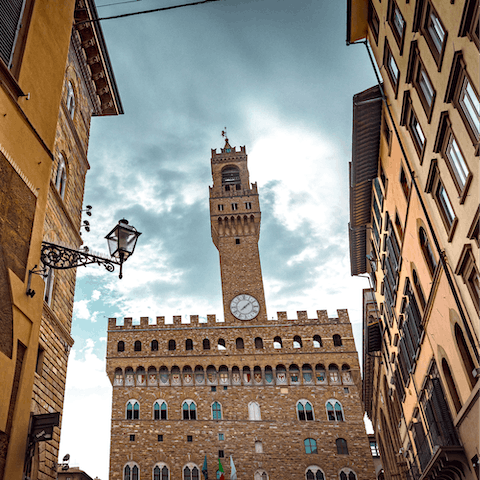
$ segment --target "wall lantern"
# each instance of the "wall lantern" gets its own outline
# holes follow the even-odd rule
[[[122,219],[105,238],[107,239],[110,252],[110,258],[109,258],[88,253],[88,247],[83,250],[78,250],[48,242],[42,242],[40,259],[45,268],[37,269],[37,264],[29,273],[26,295],[33,298],[35,291],[30,288],[32,274],[37,274],[45,277],[48,272],[47,268],[64,270],[92,264],[103,265],[107,271],[113,272],[116,264],[120,267],[119,272],[119,278],[123,278],[122,271],[123,263],[133,254],[137,240],[141,233],[136,230],[133,226],[129,225],[127,219]]]

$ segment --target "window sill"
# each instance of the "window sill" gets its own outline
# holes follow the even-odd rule
[[[0,81],[2,85],[11,95],[16,100],[21,96],[25,96],[25,95],[15,78],[2,60],[0,60]]]

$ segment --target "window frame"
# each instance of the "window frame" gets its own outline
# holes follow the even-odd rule
[[[391,84],[394,94],[395,98],[397,98],[399,89],[400,81],[400,70],[394,56],[387,39],[385,39],[384,51],[383,58],[383,65]],[[397,70],[397,76],[395,79],[394,73],[391,69],[390,59],[392,60]]]
[[[222,406],[220,402],[216,401],[215,401],[211,404],[211,408],[212,420],[222,420],[223,418]]]
[[[398,46],[400,55],[403,56],[403,51],[405,38],[406,28],[406,22],[405,18],[397,4],[395,0],[389,0],[387,12],[387,21],[391,29],[394,38]],[[399,32],[396,26],[395,17],[396,10],[400,14],[403,24],[402,32]]]
[[[190,399],[187,399],[182,402],[181,407],[181,412],[182,412],[181,416],[182,420],[186,420],[190,421],[193,420],[197,420],[197,406],[195,401]],[[188,414],[188,418],[185,418],[185,412],[189,413]],[[184,407],[185,403],[186,404],[188,408],[186,410]],[[191,407],[193,404],[194,406],[193,411]],[[192,410],[194,414],[192,419]]]
[[[479,21],[479,0],[466,0],[464,10],[463,12],[458,35],[460,37],[468,37],[469,40],[475,43],[477,49],[480,49],[480,41],[478,32],[474,27],[475,25],[478,29]]]
[[[421,165],[423,164],[427,141],[425,134],[417,115],[414,110],[412,104],[409,91],[406,91],[404,95],[400,125],[405,126],[410,135]],[[423,143],[418,132],[418,131],[413,124],[415,120],[417,126],[419,127],[423,137]]]
[[[472,302],[478,314],[480,314],[480,299],[477,293],[472,277],[480,278],[480,273],[475,261],[475,256],[471,244],[465,244],[463,248],[455,270],[455,274],[461,276],[464,283],[469,291]]]
[[[425,0],[421,1],[417,1],[413,31],[419,31],[424,38],[435,62],[437,66],[438,72],[440,72],[442,65],[448,37],[448,32],[445,28],[437,12],[433,6],[431,0]],[[435,41],[430,32],[428,24],[432,14],[436,17],[444,34],[443,40],[439,50],[435,44]]]
[[[318,450],[317,441],[314,439],[310,437],[309,438],[305,438],[304,441],[305,454],[318,454]],[[312,450],[311,451],[307,451],[307,440],[308,442],[308,449]]]
[[[156,420],[168,420],[168,405],[166,401],[162,399],[159,399],[154,402],[153,407],[153,419]],[[156,418],[156,414],[157,410],[159,413],[158,418]],[[155,409],[155,405],[158,405],[158,410]],[[162,409],[163,405],[165,405],[166,409]],[[165,418],[163,418],[163,412],[165,412]]]
[[[377,12],[371,0],[369,0],[368,11],[368,23],[370,27],[371,32],[372,32],[375,43],[378,47],[378,42],[380,26],[380,20]],[[375,19],[376,23],[374,21]]]
[[[440,174],[437,161],[434,158],[431,163],[429,173],[427,179],[427,185],[425,189],[426,193],[430,193],[434,199],[443,222],[447,233],[448,242],[451,242],[455,232],[456,227],[458,223],[458,218],[456,214],[444,183]]]
[[[480,125],[475,125],[475,120],[462,104],[462,93],[465,88],[465,83],[469,84],[478,103],[480,103],[480,98],[479,93],[467,70],[462,51],[455,51],[454,54],[445,96],[444,103],[452,103],[456,110],[458,111],[472,142],[475,152],[475,156],[480,156]]]
[[[413,41],[410,50],[407,72],[407,83],[411,83],[415,89],[417,93],[427,118],[427,122],[430,123],[436,98],[436,92],[427,70],[421,58],[417,41]],[[425,88],[423,87],[428,84],[430,88]],[[425,81],[423,83],[421,79],[422,75]],[[430,94],[430,102],[428,98],[428,94]],[[429,89],[431,91],[426,94]]]
[[[310,421],[315,421],[315,417],[313,405],[311,401],[304,399],[302,399],[297,401],[296,406],[297,420],[304,422]],[[307,404],[310,405],[311,410],[309,412],[312,414],[308,415],[307,412]],[[301,418],[301,412],[303,412],[303,417],[305,418]],[[300,410],[299,408],[300,404],[303,410]]]
[[[458,193],[460,204],[465,202],[473,176],[466,160],[466,158],[454,134],[448,112],[446,111],[441,114],[434,147],[434,153],[440,153],[448,168]],[[457,162],[449,152],[449,148],[455,141],[462,161]],[[465,177],[464,184],[461,184],[461,178],[462,172]]]
[[[337,438],[335,441],[337,450],[337,454],[342,455],[349,455],[348,444],[347,440],[343,438]]]

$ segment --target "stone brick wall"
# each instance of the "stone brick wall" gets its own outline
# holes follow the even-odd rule
[[[107,350],[107,372],[113,384],[110,480],[120,480],[126,462],[133,462],[139,466],[141,479],[150,478],[155,464],[164,463],[168,466],[171,479],[183,479],[182,470],[187,463],[194,462],[200,470],[206,454],[209,466],[209,478],[216,478],[219,450],[226,456],[221,460],[228,478],[230,470],[228,457],[232,454],[239,479],[253,479],[257,470],[264,469],[271,478],[304,479],[308,466],[319,466],[327,479],[339,478],[341,468],[351,468],[360,480],[374,478],[374,470],[363,420],[359,366],[347,310],[338,310],[338,318],[330,319],[325,311],[317,311],[317,318],[309,319],[305,311],[297,312],[297,319],[289,320],[285,312],[279,312],[276,320],[237,324],[216,322],[215,316],[209,314],[207,323],[200,323],[198,315],[192,315],[188,324],[181,323],[181,317],[174,317],[174,323],[165,323],[165,317],[157,317],[155,325],[143,316],[138,323],[127,317],[120,326],[115,319],[109,319]],[[296,405],[300,399],[309,401],[314,410],[314,421],[298,421]],[[343,409],[344,421],[328,420],[326,405],[327,400],[339,401]],[[196,402],[197,420],[182,420],[182,404],[187,399]],[[166,401],[168,408],[168,420],[154,420],[153,407],[156,400]],[[139,403],[139,418],[126,420],[126,407],[129,399]],[[256,401],[260,408],[261,420],[249,420],[248,404]],[[306,454],[303,441],[308,438],[316,440],[318,453]],[[337,454],[336,438],[346,438],[349,454]],[[212,404],[215,400],[222,405],[222,419],[212,420]],[[327,369],[325,379],[317,378],[315,366],[322,364]],[[335,363],[339,369],[336,380],[329,375],[328,366]],[[298,365],[298,382],[289,374],[289,367]],[[204,377],[201,381],[194,374],[195,367],[203,367]],[[334,346],[332,338],[336,333],[342,337],[342,346]],[[273,340],[278,335],[282,340],[282,349],[273,348]],[[212,382],[206,374],[214,366],[218,376]],[[294,348],[293,336],[301,337],[301,348]],[[263,349],[254,348],[257,336],[263,339]],[[322,346],[314,346],[313,335],[321,336]],[[244,349],[236,349],[236,338],[243,338]],[[256,453],[255,441],[262,442],[263,453]],[[265,374],[271,366],[273,378],[269,384]],[[203,350],[203,341],[210,339],[211,350]],[[225,340],[225,349],[217,349],[218,338]],[[173,339],[176,343],[176,350],[168,350],[168,342]],[[193,340],[193,350],[186,350],[186,339]],[[152,340],[158,341],[158,351],[151,351]],[[304,365],[311,365],[311,375],[301,370]],[[167,372],[168,378],[164,384],[159,373]],[[119,341],[124,342],[124,352],[117,351]],[[134,351],[135,342],[141,342],[141,351]],[[250,378],[243,374],[244,366],[250,369]],[[281,375],[281,365],[286,368],[285,379]],[[238,366],[239,377],[233,376]],[[350,368],[342,372],[342,366]]]

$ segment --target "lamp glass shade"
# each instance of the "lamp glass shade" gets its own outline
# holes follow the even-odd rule
[[[137,240],[141,233],[136,230],[133,226],[129,225],[127,220],[122,219],[105,238],[107,239],[111,257],[117,258],[124,262],[134,251]]]

